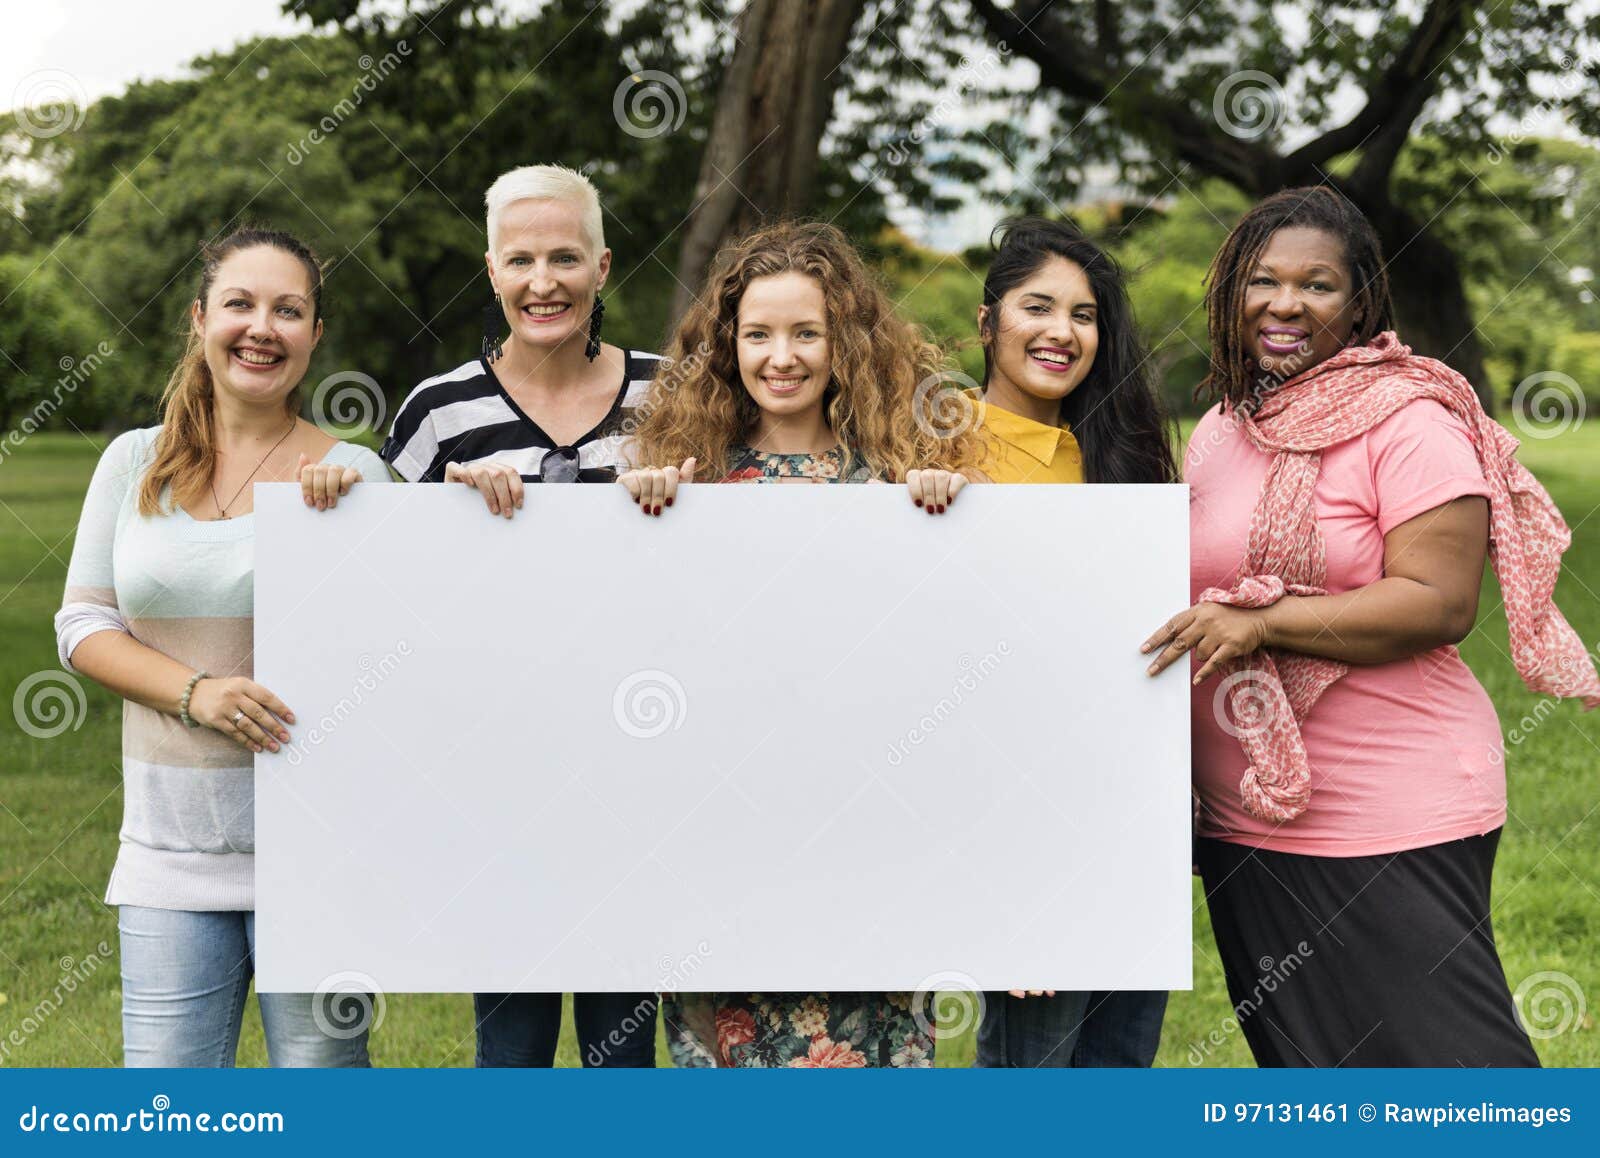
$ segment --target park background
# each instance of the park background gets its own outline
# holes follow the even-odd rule
[[[1574,530],[1557,597],[1583,639],[1600,653],[1600,315],[1592,284],[1600,259],[1600,16],[1593,5],[1511,0],[1330,4],[881,0],[674,0],[658,3],[299,0],[285,4],[286,36],[228,37],[184,69],[90,96],[67,54],[23,75],[0,122],[0,689],[10,710],[0,710],[0,1065],[110,1065],[121,1061],[115,915],[100,902],[120,823],[119,706],[108,692],[59,672],[52,628],[84,490],[100,449],[119,431],[156,422],[154,405],[177,353],[200,244],[244,223],[267,223],[305,235],[329,262],[327,335],[306,378],[307,414],[333,432],[372,444],[410,385],[475,353],[484,304],[482,190],[507,167],[553,160],[587,171],[601,190],[615,266],[606,295],[609,340],[656,349],[720,243],[768,215],[810,216],[840,224],[872,259],[903,313],[930,328],[969,376],[982,369],[973,333],[990,223],[1015,210],[1074,217],[1126,263],[1154,377],[1188,431],[1206,358],[1203,280],[1212,254],[1245,206],[1280,187],[1327,180],[1368,213],[1384,240],[1404,339],[1458,367],[1524,444],[1521,456],[1552,492]],[[1494,923],[1508,978],[1546,1065],[1600,1065],[1590,994],[1600,993],[1599,721],[1526,692],[1510,664],[1498,587],[1486,576],[1480,623],[1460,649],[1493,697],[1506,732],[1510,812],[1496,873]],[[1158,1065],[1249,1065],[1195,882],[1195,991],[1173,995]],[[471,1064],[471,1005],[467,996],[387,995],[371,1051],[377,1065]],[[941,1065],[971,1061],[970,1032],[940,1042]],[[265,1061],[252,1006],[240,1064]],[[560,1058],[577,1062],[569,1023]]]

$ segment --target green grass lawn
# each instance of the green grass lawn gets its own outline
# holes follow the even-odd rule
[[[121,1063],[116,917],[100,900],[115,853],[120,816],[120,711],[116,698],[83,679],[88,708],[80,727],[43,740],[23,733],[8,705],[31,674],[58,670],[53,631],[80,503],[100,448],[78,435],[37,435],[0,459],[0,690],[9,708],[0,711],[0,1064],[20,1066],[101,1066]],[[1511,986],[1547,970],[1570,976],[1591,1007],[1600,1002],[1600,819],[1595,815],[1600,763],[1600,716],[1584,716],[1573,703],[1542,711],[1531,729],[1521,722],[1540,702],[1521,685],[1507,656],[1506,626],[1493,578],[1486,580],[1480,625],[1461,650],[1495,700],[1503,727],[1528,733],[1508,750],[1510,812],[1496,869],[1494,926]],[[1600,643],[1600,419],[1551,439],[1526,439],[1521,457],[1549,487],[1575,531],[1557,598],[1586,643]],[[1230,1011],[1198,883],[1194,886],[1195,989],[1172,995],[1158,1065],[1251,1065],[1243,1035],[1230,1031]],[[387,998],[384,1023],[371,1041],[374,1063],[387,1066],[470,1066],[473,1052],[470,997],[396,994]],[[1574,1027],[1534,1042],[1547,1066],[1600,1066],[1600,1038],[1590,1011]],[[253,1001],[246,1017],[239,1064],[262,1065],[267,1058]],[[973,1057],[970,1033],[940,1041],[939,1064],[965,1066]],[[578,1064],[569,1016],[561,1045],[560,1064]]]

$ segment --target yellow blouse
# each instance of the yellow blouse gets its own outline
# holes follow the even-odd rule
[[[989,445],[990,454],[982,469],[993,483],[1080,483],[1084,482],[1081,448],[1067,425],[1049,426],[1010,412],[989,403],[982,406],[981,427]]]

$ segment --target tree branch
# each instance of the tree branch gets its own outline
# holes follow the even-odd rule
[[[1031,25],[1014,12],[997,7],[993,0],[971,0],[972,6],[991,34],[1038,65],[1043,83],[1068,96],[1097,104],[1115,103],[1128,119],[1161,126],[1179,158],[1205,173],[1221,177],[1248,192],[1259,193],[1278,188],[1283,159],[1268,146],[1230,136],[1210,120],[1199,117],[1186,103],[1135,76],[1136,68],[1113,80],[1115,66],[1101,45],[1099,58],[1088,54],[1072,37],[1044,37],[1035,30],[1044,17],[1036,18]]]
[[[1388,173],[1418,114],[1436,89],[1439,66],[1459,44],[1465,31],[1467,13],[1477,6],[1478,0],[1432,0],[1392,62],[1369,88],[1365,105],[1352,120],[1317,137],[1285,157],[1286,166],[1297,181],[1340,154],[1365,145],[1361,167],[1368,171],[1353,182],[1364,186],[1375,180],[1386,184]]]

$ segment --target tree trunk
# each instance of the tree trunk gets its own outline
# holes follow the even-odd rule
[[[751,0],[738,19],[737,48],[719,94],[680,254],[670,328],[682,317],[718,249],[730,239],[770,217],[808,212],[812,208],[820,139],[826,127],[850,33],[865,0]]]
[[[1495,402],[1458,262],[1450,247],[1425,230],[1411,214],[1396,207],[1385,198],[1381,204],[1358,204],[1373,225],[1382,245],[1395,308],[1398,334],[1416,353],[1444,361],[1470,381],[1486,411],[1494,414]]]

